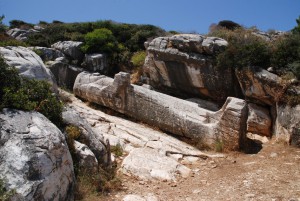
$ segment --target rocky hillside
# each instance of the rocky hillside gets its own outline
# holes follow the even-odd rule
[[[84,199],[81,193],[86,186],[92,184],[91,191],[106,193],[115,188],[122,188],[118,178],[117,170],[130,177],[136,177],[143,181],[154,180],[174,182],[181,178],[188,178],[192,173],[192,168],[188,165],[201,160],[214,160],[218,158],[226,158],[224,154],[209,154],[204,151],[258,153],[268,141],[280,142],[300,148],[300,111],[299,56],[300,38],[299,25],[290,33],[265,33],[222,22],[207,35],[191,34],[171,34],[151,25],[137,25],[123,24],[107,21],[65,24],[61,22],[30,24],[17,20],[11,22],[9,29],[1,28],[0,56],[1,79],[0,96],[0,123],[1,127],[0,144],[1,159],[0,164],[0,186],[3,191],[0,197],[8,196],[15,200],[65,200]],[[81,101],[68,92],[87,102],[87,104]]]

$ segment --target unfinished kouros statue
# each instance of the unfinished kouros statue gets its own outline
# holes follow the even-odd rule
[[[247,116],[246,104],[244,100],[231,97],[227,98],[226,102],[220,110],[215,112],[199,107],[197,103],[190,102],[157,92],[143,87],[130,84],[130,75],[122,72],[115,75],[115,79],[110,78],[102,75],[83,72],[79,74],[75,82],[73,90],[76,95],[88,101],[102,105],[146,123],[152,125],[169,132],[178,135],[199,140],[200,142],[213,147],[216,142],[222,142],[224,148],[234,150],[238,149],[245,133],[245,127]]]

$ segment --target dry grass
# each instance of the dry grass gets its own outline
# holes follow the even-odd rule
[[[121,177],[117,172],[117,164],[115,163],[110,167],[99,167],[99,170],[96,172],[92,172],[88,171],[80,170],[77,175],[77,189],[75,195],[75,200],[81,200],[85,201],[89,200],[107,200],[106,198],[110,193],[121,190],[122,188],[122,184]]]

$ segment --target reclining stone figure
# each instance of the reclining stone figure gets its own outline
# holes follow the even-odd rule
[[[130,75],[122,72],[116,74],[114,79],[98,74],[92,74],[85,72],[81,72],[77,77],[73,89],[75,95],[93,103],[108,107],[116,111],[176,135],[183,136],[194,139],[211,147],[214,147],[216,143],[222,143],[225,149],[231,150],[235,150],[239,149],[244,139],[245,133],[245,126],[247,118],[247,106],[245,101],[238,98],[228,97],[222,108],[217,111],[212,111],[202,108],[196,103],[190,102],[151,90],[144,87],[130,84]]]

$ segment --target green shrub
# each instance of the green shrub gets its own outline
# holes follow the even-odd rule
[[[292,33],[295,34],[300,34],[300,15],[297,20],[296,18],[296,20],[297,26],[292,29]]]
[[[123,154],[123,149],[121,145],[119,144],[115,145],[117,146],[111,146],[111,152],[114,153],[115,156],[118,157],[122,156]]]
[[[135,53],[134,53],[131,59],[131,63],[132,62],[134,67],[139,67],[143,66],[143,65],[145,61],[146,55],[146,51],[139,51]]]
[[[34,25],[23,21],[21,20],[12,20],[8,23],[10,24],[10,28],[18,28],[25,29],[29,29],[34,27]]]
[[[273,47],[271,61],[272,65],[277,69],[284,69],[288,67],[288,65],[300,60],[300,34],[295,34],[297,35],[288,35],[279,39],[278,40],[274,42]]]
[[[219,22],[218,25],[220,27],[222,27],[230,30],[234,30],[242,27],[237,23],[229,20],[223,20]]]
[[[51,90],[51,86],[48,82],[44,81],[40,81],[33,79],[24,78],[19,76],[17,70],[14,68],[10,67],[4,62],[3,58],[0,58],[0,79],[1,83],[0,88],[0,109],[5,107],[9,108],[13,108],[23,110],[35,110],[41,113],[47,117],[51,121],[58,126],[61,126],[62,118],[62,103],[58,99]]]
[[[221,67],[240,68],[248,66],[259,66],[265,68],[269,67],[270,63],[270,49],[268,43],[262,39],[252,34],[252,32],[241,28],[233,30],[230,30],[223,28],[210,33],[210,35],[222,38],[228,41],[228,46],[225,51],[217,55],[216,62],[217,60],[217,66]]]
[[[97,52],[106,53],[110,54],[118,50],[118,43],[112,32],[109,29],[103,28],[99,29],[97,29],[92,32],[87,33],[84,38],[85,39],[85,43],[82,47],[82,50],[87,53],[93,53]]]
[[[4,33],[6,29],[6,27],[3,23],[3,19],[6,17],[3,15],[1,16],[0,17],[0,33]]]
[[[65,129],[67,136],[67,143],[71,153],[74,153],[75,152],[74,141],[74,140],[78,140],[81,135],[81,131],[79,127],[71,125],[70,125],[65,128]]]
[[[0,57],[0,96],[0,100],[2,101],[6,89],[14,90],[18,89],[17,88],[20,84],[20,78],[16,69],[7,65],[2,57]],[[4,104],[0,102],[0,110],[1,108],[2,110],[1,106]]]
[[[0,45],[1,47],[10,46],[19,46],[28,47],[28,44],[22,41],[16,40],[17,39],[8,38],[10,39],[0,41]]]

